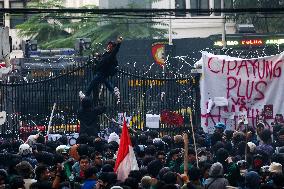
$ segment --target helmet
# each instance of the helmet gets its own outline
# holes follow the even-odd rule
[[[108,139],[108,143],[109,143],[113,141],[117,142],[119,145],[120,141],[119,136],[114,132],[112,132],[109,137]]]
[[[32,148],[27,144],[21,144],[19,147],[19,154],[22,155],[27,155],[32,153]]]
[[[68,152],[70,148],[68,146],[64,145],[60,145],[56,148],[56,152],[58,153],[62,153],[60,154],[64,153],[68,153]]]
[[[225,130],[226,129],[226,125],[224,123],[220,122],[219,122],[213,127],[218,128]]]

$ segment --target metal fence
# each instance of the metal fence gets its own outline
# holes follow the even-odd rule
[[[6,122],[1,126],[0,133],[0,137],[17,137],[26,138],[32,131],[39,130],[46,132],[53,105],[56,102],[56,107],[51,127],[51,132],[56,133],[71,133],[78,132],[79,128],[79,123],[77,119],[77,112],[80,107],[80,100],[78,94],[80,90],[85,91],[94,74],[93,69],[91,64],[85,64],[81,62],[75,62],[74,64],[55,69],[47,68],[39,70],[31,70],[24,76],[10,76],[1,82],[0,89],[0,111],[5,111],[7,114]],[[133,129],[143,131],[147,129],[146,118],[146,114],[161,114],[162,111],[176,112],[184,118],[182,126],[178,126],[160,123],[159,130],[164,133],[171,134],[189,128],[189,109],[193,110],[194,120],[194,125],[199,125],[199,91],[198,78],[191,76],[171,77],[167,74],[160,78],[150,73],[146,75],[138,70],[124,68],[119,70],[118,74],[110,79],[112,83],[120,89],[121,97],[121,102],[117,105],[114,95],[109,92],[103,84],[99,90],[100,95],[98,104],[109,107],[105,115],[100,116],[100,125],[102,132],[115,125],[110,119],[118,120],[118,113],[126,112],[126,116],[131,117],[130,124]]]

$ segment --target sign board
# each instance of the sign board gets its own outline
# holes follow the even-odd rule
[[[159,128],[160,116],[161,115],[151,114],[146,114],[146,127],[149,128]]]
[[[202,58],[202,63],[203,74],[200,80],[201,94],[201,110],[202,116],[201,123],[204,130],[210,133],[214,131],[214,123],[219,122],[224,122],[229,129],[235,129],[238,121],[238,117],[240,111],[247,112],[247,116],[249,126],[256,127],[256,118],[261,112],[265,105],[270,104],[274,106],[267,106],[267,115],[269,119],[273,119],[273,112],[284,114],[284,95],[279,91],[283,91],[284,85],[284,53],[275,56],[263,57],[252,59],[243,59],[220,55],[214,55],[203,51]],[[207,110],[210,99],[214,99],[216,97],[223,97],[228,100],[228,106],[214,106],[208,114]],[[221,115],[224,112],[228,112],[230,116],[232,112],[235,115],[234,120],[227,123],[228,119]]]
[[[227,46],[234,47],[238,47],[255,46],[274,45],[283,45],[284,43],[284,37],[280,38],[267,38],[253,37],[250,39],[235,39],[227,40],[226,42]],[[219,41],[214,41],[214,46],[221,47],[223,46],[223,44],[221,40],[217,40]]]
[[[76,141],[79,136],[79,133],[71,133],[73,134],[69,134],[67,135],[68,141],[68,145],[71,146],[77,143],[76,142]],[[60,134],[50,134],[49,133],[48,138],[50,141],[55,141],[62,137],[62,135]]]

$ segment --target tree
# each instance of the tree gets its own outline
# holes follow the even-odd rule
[[[99,48],[98,44],[103,44],[110,39],[114,39],[118,36],[121,35],[128,39],[144,39],[163,38],[167,31],[168,30],[155,27],[159,24],[163,24],[154,21],[150,18],[143,16],[138,17],[137,15],[130,16],[120,15],[113,16],[109,15],[103,15],[85,14],[75,15],[77,19],[74,19],[74,15],[68,14],[61,15],[55,14],[48,14],[44,15],[38,15],[34,16],[24,23],[18,26],[21,36],[30,36],[38,40],[41,48],[73,47],[76,38],[86,37],[92,39],[92,45]],[[51,6],[55,5],[57,8],[61,1],[62,0],[49,0]],[[129,8],[139,8],[140,4],[130,3]],[[48,21],[44,22],[43,19],[49,17],[53,22]],[[148,0],[147,3],[155,2],[160,0]],[[85,7],[88,8],[98,8],[96,7]],[[42,8],[42,3],[38,5]]]
[[[92,39],[93,45],[104,43],[111,39],[115,39],[119,35],[123,36],[128,39],[144,39],[163,38],[167,31],[164,29],[160,29],[155,27],[156,22],[154,22],[149,19],[144,19],[131,18],[123,16],[121,17],[115,17],[111,18],[109,17],[91,18],[86,21],[86,24],[78,23],[82,25],[80,30],[75,31],[73,35],[75,38],[82,37],[88,37]],[[96,27],[92,27],[96,24],[99,25]]]
[[[271,12],[273,13],[267,14],[261,13],[257,14],[253,14],[245,13],[247,14],[240,13],[242,14],[236,14],[234,17],[236,23],[241,24],[253,24],[255,28],[258,33],[277,33],[284,32],[284,26],[283,28],[284,20],[282,14],[278,14]],[[234,3],[234,8],[242,9],[253,8],[284,8],[284,4],[282,0],[235,0]]]
[[[50,13],[46,14],[39,14],[30,16],[27,21],[15,27],[20,30],[19,31],[19,35],[23,37],[28,37],[37,40],[40,47],[49,47],[45,45],[47,42],[51,43],[59,41],[63,39],[65,39],[59,46],[71,46],[70,42],[71,41],[65,40],[71,38],[71,33],[67,32],[68,30],[67,26],[70,24],[70,20],[60,20],[54,19],[58,15],[55,13]],[[49,0],[44,3],[40,1],[35,1],[29,5],[31,6],[29,7],[36,8],[63,8],[62,4],[62,0]]]
[[[92,39],[92,46],[99,48],[98,44],[102,44],[106,43],[109,39],[115,39],[118,35],[124,36],[128,39],[144,39],[163,38],[167,32],[167,30],[156,27],[158,24],[161,25],[162,23],[158,23],[154,21],[150,18],[146,18],[142,16],[138,18],[136,15],[132,16],[127,16],[121,15],[117,16],[105,15],[99,15],[85,14],[81,16],[80,21],[71,24],[73,29],[72,36],[73,39],[77,38],[86,37]],[[140,4],[134,3],[128,4],[129,8],[142,8]],[[150,3],[160,1],[158,0],[149,0],[145,3]],[[68,37],[65,41],[70,40]]]

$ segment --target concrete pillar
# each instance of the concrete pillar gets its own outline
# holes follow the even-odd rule
[[[214,0],[209,0],[209,9],[214,9]],[[211,13],[210,16],[214,16],[214,13]]]
[[[10,15],[7,13],[5,13],[4,20],[5,25],[3,26],[8,27],[10,28]],[[4,0],[4,8],[10,8],[9,0]]]

